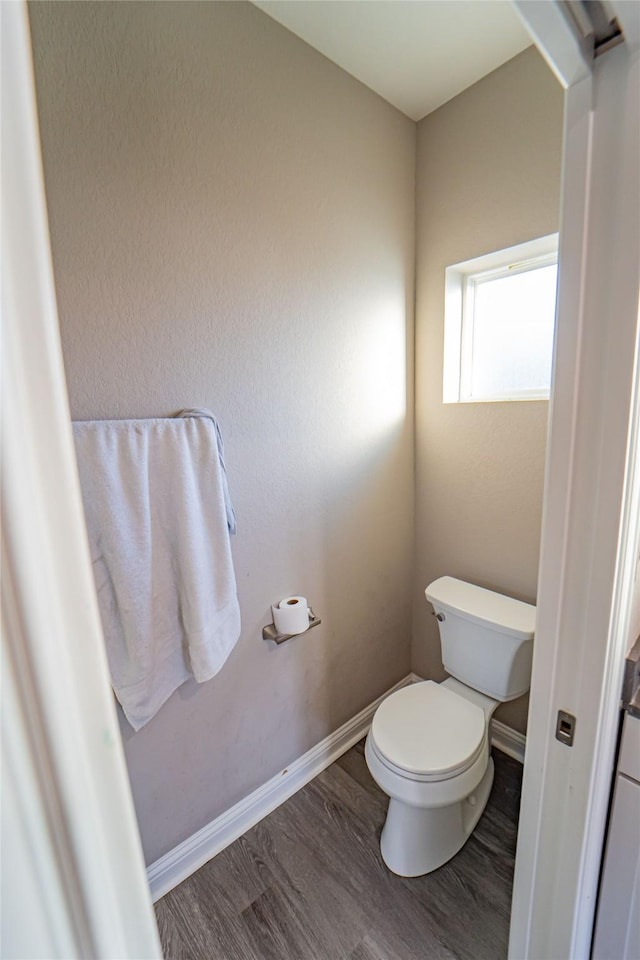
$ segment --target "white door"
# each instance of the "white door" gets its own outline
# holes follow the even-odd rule
[[[558,3],[516,3],[543,52],[566,86],[559,286],[553,397],[551,405],[538,596],[538,614],[512,914],[510,956],[514,959],[585,960],[589,957],[603,841],[614,761],[624,654],[630,643],[638,550],[640,483],[637,459],[639,425],[637,352],[640,267],[640,157],[638,123],[640,117],[639,4],[615,3],[626,41],[593,60],[585,55]],[[574,743],[570,747],[554,738],[559,709],[576,716]]]

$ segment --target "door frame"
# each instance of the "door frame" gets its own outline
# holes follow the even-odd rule
[[[626,41],[600,58],[589,61],[560,3],[515,0],[516,8],[565,90],[565,111],[558,298],[552,398],[550,408],[532,684],[512,908],[509,954],[510,958],[589,958],[618,729],[623,663],[635,625],[633,615],[640,528],[640,472],[638,468],[639,403],[638,398],[638,291],[640,283],[638,103],[638,27],[634,12],[617,5]],[[558,709],[576,716],[575,740],[571,748],[554,738]]]
[[[162,957],[108,672],[77,473],[60,342],[41,158],[27,8],[23,1],[0,3],[2,55],[2,320],[3,324],[2,485],[2,771],[3,811],[2,956],[39,958],[99,957],[137,960]]]

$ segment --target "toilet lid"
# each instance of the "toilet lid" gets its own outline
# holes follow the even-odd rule
[[[372,724],[371,733],[378,751],[392,764],[410,773],[440,775],[444,778],[467,768],[475,759],[483,743],[486,725],[484,710],[434,681],[424,681],[407,686],[389,696],[376,711]]]

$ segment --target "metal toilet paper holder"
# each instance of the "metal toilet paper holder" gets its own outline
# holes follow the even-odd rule
[[[263,639],[273,641],[278,645],[294,637],[304,635],[302,634],[281,634],[277,632],[275,624],[271,623],[263,627],[262,633]],[[308,608],[309,616],[309,629],[319,625],[322,622],[320,618],[316,616],[311,608]],[[303,633],[308,633],[306,629]]]

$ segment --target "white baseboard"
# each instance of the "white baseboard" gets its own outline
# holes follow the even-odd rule
[[[524,762],[526,739],[525,735],[494,719],[491,721],[492,735],[491,739],[492,745],[504,753],[523,764]]]
[[[153,901],[158,900],[250,829],[324,770],[362,738],[367,732],[376,709],[389,694],[409,684],[421,681],[421,676],[411,673],[396,684],[341,727],[241,801],[150,865],[146,871]],[[525,736],[498,721],[492,720],[492,745],[522,763],[524,759]]]
[[[414,681],[414,675],[410,674],[396,684],[341,727],[241,801],[150,865],[147,870],[147,876],[154,903],[250,829],[324,770],[362,738],[367,732],[376,709],[389,694]]]

